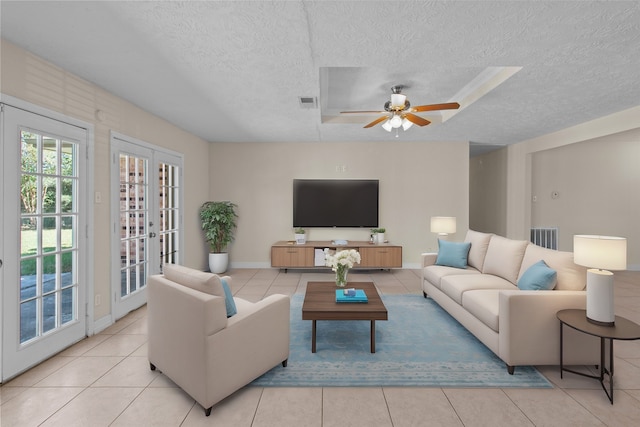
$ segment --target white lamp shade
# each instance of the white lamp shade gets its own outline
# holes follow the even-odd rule
[[[403,107],[405,104],[406,99],[406,95],[400,94],[392,94],[391,97],[391,106],[394,107]]]
[[[608,236],[586,235],[574,235],[574,262],[579,265],[606,270],[625,270],[627,267],[627,238]]]
[[[402,124],[402,118],[398,115],[394,114],[394,115],[389,121],[391,125],[392,128],[399,128]]]
[[[430,228],[431,232],[441,234],[451,234],[456,232],[456,217],[431,217]]]
[[[405,118],[404,118],[402,122],[402,126],[405,131],[409,129],[413,124],[412,122]]]
[[[387,120],[382,124],[382,128],[387,131],[390,132],[392,129],[391,120]]]

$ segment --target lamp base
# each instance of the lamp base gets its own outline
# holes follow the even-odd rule
[[[615,326],[615,322],[605,322],[592,319],[588,317],[587,316],[587,321],[590,323],[600,326],[614,327]]]
[[[594,269],[588,269],[587,274],[586,309],[586,315],[587,319],[590,323],[602,326],[615,326],[614,300],[614,281],[613,275],[610,271]]]

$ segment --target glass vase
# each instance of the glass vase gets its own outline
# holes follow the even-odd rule
[[[347,278],[348,268],[343,268],[345,269],[338,269],[336,272],[336,279],[335,277],[336,286],[341,288],[346,286],[347,282]]]

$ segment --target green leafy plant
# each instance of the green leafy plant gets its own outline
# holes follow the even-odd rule
[[[384,228],[373,228],[372,230],[371,228],[371,233],[374,234],[381,233],[385,233],[386,231],[386,229]]]
[[[233,203],[228,201],[216,202],[210,201],[203,204],[200,210],[201,227],[204,231],[205,237],[210,246],[211,253],[223,253],[226,248],[234,239],[234,231],[237,226],[236,220],[238,216],[234,209],[238,206]]]
[[[294,231],[295,234],[305,234],[305,230],[302,228],[296,228]]]

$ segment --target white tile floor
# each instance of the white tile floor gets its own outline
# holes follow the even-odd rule
[[[246,387],[214,406],[211,416],[205,418],[203,409],[162,374],[150,371],[146,357],[146,306],[123,318],[106,330],[77,344],[0,387],[0,425],[5,426],[212,426],[292,427],[313,426],[502,426],[640,426],[640,341],[616,342],[615,404],[611,405],[596,381],[570,374],[560,379],[557,367],[540,367],[540,371],[555,385],[554,389],[350,388],[266,388]],[[291,294],[302,289],[308,280],[331,280],[329,274],[262,269],[232,271],[232,289],[237,296],[255,301],[273,293]],[[348,279],[358,281],[374,281],[382,293],[421,293],[419,271],[398,270],[390,272],[352,272]],[[640,324],[640,272],[616,273],[616,313]]]

